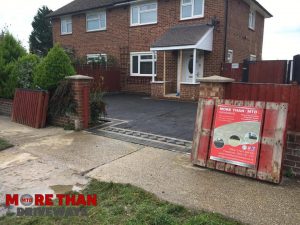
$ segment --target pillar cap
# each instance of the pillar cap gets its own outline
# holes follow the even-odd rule
[[[216,75],[212,75],[214,76],[206,77],[198,79],[197,80],[204,83],[230,83],[235,81],[234,79],[220,76]]]
[[[95,79],[93,77],[82,75],[72,75],[74,76],[69,76],[65,77],[65,79],[76,80],[90,80]]]

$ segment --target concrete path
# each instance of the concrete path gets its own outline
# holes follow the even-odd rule
[[[197,209],[217,212],[248,224],[299,224],[300,218],[300,181],[285,179],[282,185],[278,186],[195,167],[192,166],[189,160],[189,155],[142,146],[93,135],[85,132],[66,132],[59,128],[34,129],[10,122],[9,118],[0,116],[0,137],[4,137],[13,143],[16,147],[0,152],[0,194],[9,193],[17,191],[21,193],[37,193],[61,192],[71,189],[81,189],[92,177],[104,181],[110,181],[133,184],[151,192],[163,199]]]

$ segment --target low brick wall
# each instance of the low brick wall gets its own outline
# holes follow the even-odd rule
[[[0,97],[0,115],[11,116],[13,103],[13,100],[7,99],[1,99]]]
[[[180,89],[180,100],[194,101],[198,101],[199,97],[199,92],[200,84],[181,84]]]
[[[164,96],[164,83],[162,82],[155,82],[151,83],[151,97],[156,98],[163,98]]]
[[[208,98],[206,97],[213,98],[224,98],[225,94],[225,84],[223,83],[202,83],[200,84],[199,93],[199,97],[202,98]]]
[[[296,133],[290,132],[288,133],[287,142],[287,147],[284,160],[284,167],[285,173],[290,172],[292,172],[294,176],[300,177],[300,133]]]

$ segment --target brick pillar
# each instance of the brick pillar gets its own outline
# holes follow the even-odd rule
[[[66,77],[72,84],[72,88],[74,92],[74,96],[75,100],[77,103],[77,118],[76,118],[79,122],[79,127],[75,128],[78,129],[84,129],[88,128],[90,117],[90,107],[89,103],[90,87],[91,80],[93,79],[92,77],[80,75],[76,75],[72,76]]]
[[[199,98],[208,98],[221,99],[225,98],[225,89],[227,84],[234,82],[234,79],[218,76],[209,76],[211,77],[207,77],[199,79],[200,83],[200,87]]]

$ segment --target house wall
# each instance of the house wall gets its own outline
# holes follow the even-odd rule
[[[52,19],[53,29],[53,37],[54,43],[59,43],[63,46],[73,48],[77,56],[85,57],[86,54],[97,53],[105,53],[113,56],[120,62],[120,49],[128,48],[127,55],[131,52],[149,51],[152,44],[164,33],[170,28],[179,24],[209,24],[214,16],[221,23],[215,28],[214,37],[213,51],[205,53],[205,61],[204,76],[208,76],[220,74],[221,64],[223,62],[224,48],[224,21],[225,15],[224,11],[225,7],[224,0],[205,0],[205,14],[204,18],[193,19],[180,21],[180,0],[158,0],[158,23],[153,25],[149,25],[130,27],[130,6],[124,6],[107,10],[107,31],[86,32],[85,18],[85,14],[72,15],[73,23],[73,34],[69,35],[60,35],[60,18]],[[123,91],[131,91],[151,93],[150,80],[146,85],[145,78],[136,78],[130,77],[129,70],[129,65],[121,64],[121,71],[128,71],[123,74],[121,87]],[[177,76],[177,67],[169,73],[174,73],[167,76],[173,77]],[[168,54],[167,62],[173,61],[174,54]],[[161,77],[161,73],[156,76]]]
[[[121,87],[123,91],[151,93],[150,82],[151,79],[143,77],[130,77],[130,52],[149,51],[151,45],[163,34],[170,28],[179,24],[209,24],[214,17],[219,22],[214,31],[213,52],[205,52],[205,57],[204,76],[219,75],[221,70],[221,65],[224,61],[225,19],[226,0],[205,0],[204,18],[193,19],[180,21],[180,0],[158,0],[158,20],[157,24],[130,27],[130,6],[123,6],[107,9],[107,29],[104,31],[86,32],[86,18],[85,14],[72,15],[73,23],[73,34],[69,35],[60,35],[60,18],[56,18],[52,20],[53,28],[53,39],[55,43],[59,43],[63,46],[73,48],[77,56],[85,58],[87,54],[98,53],[105,53],[115,57],[120,66],[121,72]],[[256,15],[256,26],[254,31],[248,28],[248,23],[250,7],[244,1],[228,0],[228,22],[226,50],[230,49],[234,50],[233,59],[234,62],[241,62],[252,54],[256,55],[258,60],[261,60],[263,42],[264,20],[263,16],[258,13]],[[163,75],[162,68],[161,53],[159,53],[157,67],[157,80],[162,80]],[[168,52],[166,60],[170,66],[175,65],[174,60],[174,53],[170,54]],[[177,71],[174,67],[167,75],[171,80],[175,80]],[[170,89],[175,90],[174,84]]]
[[[262,48],[263,44],[264,24],[264,17],[256,11],[256,19],[255,30],[250,29],[248,26],[250,6],[242,1],[232,0],[228,0],[228,18],[227,41],[227,50],[229,49],[233,50],[233,63],[239,63],[244,61],[242,60],[249,58],[250,54],[256,55],[258,60],[262,60]]]

